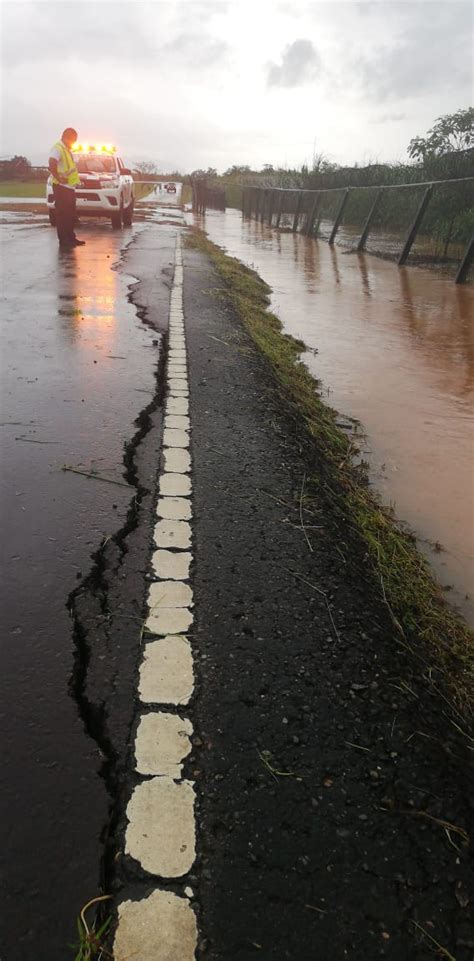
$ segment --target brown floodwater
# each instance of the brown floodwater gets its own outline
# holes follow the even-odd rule
[[[320,380],[326,400],[345,417],[361,422],[363,458],[369,461],[373,481],[385,503],[394,505],[398,518],[416,532],[421,548],[429,558],[452,601],[474,625],[474,451],[473,414],[474,362],[474,287],[455,285],[452,280],[429,270],[410,267],[398,268],[394,263],[366,254],[356,254],[300,234],[284,233],[253,221],[243,220],[239,211],[230,209],[225,213],[210,211],[199,221],[214,242],[255,269],[272,288],[271,307],[281,320],[285,331],[304,341],[308,349],[303,358],[312,374]]]

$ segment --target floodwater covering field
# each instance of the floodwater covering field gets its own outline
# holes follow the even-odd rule
[[[199,222],[214,243],[256,270],[272,289],[271,307],[281,320],[285,332],[303,340],[308,350],[302,357],[313,375],[319,379],[325,400],[341,413],[371,469],[373,482],[385,503],[394,505],[398,518],[416,532],[421,549],[428,556],[450,600],[474,625],[474,508],[473,485],[474,291],[471,285],[455,286],[452,280],[428,270],[406,267],[399,270],[394,263],[366,254],[355,254],[300,234],[282,232],[257,222],[242,219],[241,212],[230,208],[224,213],[210,210]]]

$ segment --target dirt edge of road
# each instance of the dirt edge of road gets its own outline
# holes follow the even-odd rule
[[[228,256],[199,229],[193,228],[184,242],[208,255],[216,267],[233,306],[248,333],[270,364],[278,392],[282,394],[302,446],[307,448],[310,463],[317,465],[317,470],[308,475],[301,499],[306,509],[311,509],[312,492],[322,493],[331,506],[332,514],[347,530],[349,539],[361,542],[375,581],[402,644],[416,662],[431,695],[439,696],[448,707],[454,726],[458,725],[469,740],[473,709],[474,635],[459,615],[448,604],[425,559],[417,548],[415,536],[401,529],[392,510],[382,505],[369,483],[367,468],[363,461],[355,462],[358,453],[353,442],[337,424],[338,413],[322,401],[317,382],[300,359],[305,344],[283,333],[279,318],[268,310],[270,288],[256,273],[234,258]]]

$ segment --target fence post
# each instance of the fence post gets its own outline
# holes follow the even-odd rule
[[[274,206],[275,190],[272,189],[270,192],[269,204],[268,219],[268,225],[272,227],[273,214]]]
[[[399,266],[403,266],[406,262],[428,204],[433,190],[433,185],[430,185],[425,192],[413,222],[409,230],[401,253],[397,262]]]
[[[279,201],[277,214],[276,225],[275,223],[276,228],[279,228],[281,219],[283,203],[284,196],[284,192],[283,188],[280,188],[279,193]]]
[[[465,280],[471,264],[474,259],[474,235],[473,235],[467,245],[462,261],[455,279],[455,284],[462,284]]]
[[[296,209],[294,217],[293,225],[292,229],[294,233],[297,231],[300,213],[302,201],[302,193],[301,189],[298,194]]]
[[[381,199],[385,189],[383,187],[379,189],[369,213],[366,221],[359,241],[357,247],[357,251],[363,251],[368,237],[372,220],[379,205]]]
[[[350,188],[346,188],[340,203],[339,208],[337,212],[336,217],[329,240],[329,245],[333,245],[335,240],[336,235],[342,218],[345,207],[349,196]]]
[[[319,191],[316,195],[307,223],[305,231],[307,235],[311,235],[313,231],[316,218],[321,198],[321,194]]]

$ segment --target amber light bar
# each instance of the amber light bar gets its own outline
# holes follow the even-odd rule
[[[72,147],[72,152],[77,153],[115,153],[116,149],[115,145],[109,144],[92,144],[75,142]]]

